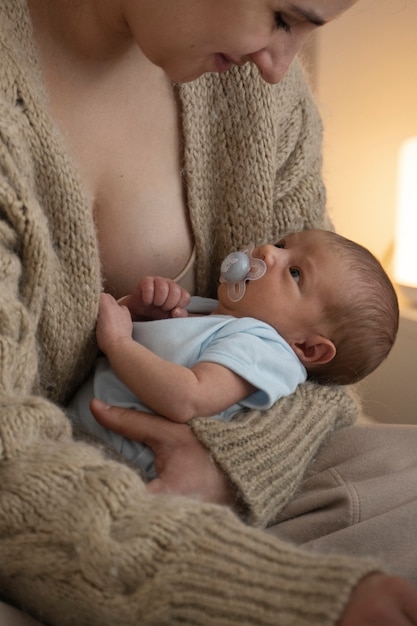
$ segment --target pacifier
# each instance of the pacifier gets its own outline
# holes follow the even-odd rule
[[[260,259],[251,256],[255,247],[253,243],[249,243],[242,251],[233,252],[226,257],[221,265],[221,269],[220,282],[227,282],[227,292],[229,299],[233,302],[238,302],[244,296],[246,289],[246,280],[256,280],[262,277],[266,271],[266,265],[264,261]]]

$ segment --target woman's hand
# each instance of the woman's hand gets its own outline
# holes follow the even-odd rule
[[[353,592],[342,616],[336,626],[417,626],[417,587],[406,580],[401,578],[382,574],[375,574],[363,578]]]
[[[175,423],[165,418],[152,414],[116,407],[111,407],[94,398],[91,403],[91,410],[94,416],[102,426],[129,439],[143,443],[151,448],[155,456],[155,467],[159,477],[147,483],[148,490],[153,493],[185,495],[202,501],[231,506],[235,504],[232,488],[225,475],[212,459],[209,452],[197,439],[188,425]]]

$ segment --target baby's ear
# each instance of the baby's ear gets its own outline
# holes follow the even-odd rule
[[[318,365],[330,362],[336,356],[336,347],[332,341],[320,335],[312,335],[302,342],[295,342],[290,345],[304,365],[310,365],[314,364]]]

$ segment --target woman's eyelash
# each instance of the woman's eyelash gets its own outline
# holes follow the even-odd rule
[[[277,28],[282,30],[286,32],[287,33],[291,33],[291,28],[289,24],[285,21],[280,12],[275,12],[274,14],[275,24]]]

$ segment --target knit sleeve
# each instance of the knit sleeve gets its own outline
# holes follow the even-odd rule
[[[217,463],[229,477],[236,489],[236,499],[252,524],[264,527],[274,522],[276,516],[284,508],[296,491],[310,463],[331,431],[352,423],[356,419],[358,410],[355,399],[342,388],[322,386],[308,382],[299,386],[294,394],[280,399],[269,411],[252,411],[242,414],[229,423],[215,421],[205,418],[194,419],[190,424],[200,441],[206,446]]]
[[[76,444],[65,437],[58,441],[52,425],[58,421],[56,409],[32,405],[24,407],[27,418],[33,417],[29,443],[1,463],[0,526],[0,581],[2,592],[7,598],[48,623],[63,626],[117,624],[124,626],[172,626],[179,624],[194,626],[237,626],[243,624],[260,626],[275,623],[285,626],[334,626],[355,586],[362,577],[379,569],[378,562],[333,555],[317,555],[294,548],[242,523],[226,508],[200,504],[186,499],[148,495],[137,475],[130,469],[103,458],[99,451],[80,442]],[[14,428],[8,435],[9,451],[19,432]],[[38,417],[41,412],[48,427],[41,430]]]

